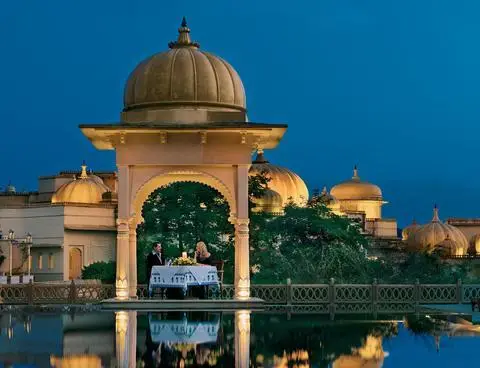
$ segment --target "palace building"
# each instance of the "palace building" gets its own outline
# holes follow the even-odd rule
[[[82,131],[98,149],[117,149],[117,159],[123,160],[134,159],[138,161],[137,175],[149,175],[141,167],[147,154],[145,144],[161,143],[161,147],[154,146],[161,152],[163,167],[178,165],[178,152],[173,149],[182,149],[186,159],[196,163],[200,155],[203,167],[227,178],[228,187],[222,189],[232,203],[236,200],[230,188],[238,188],[239,173],[235,173],[237,180],[229,177],[239,165],[245,167],[244,176],[265,173],[270,180],[265,195],[255,201],[255,211],[266,211],[281,215],[286,204],[292,202],[302,207],[310,198],[308,188],[300,176],[291,170],[271,163],[265,157],[264,149],[275,148],[287,127],[280,124],[251,123],[247,117],[245,92],[239,75],[229,63],[217,56],[199,49],[199,45],[190,39],[190,30],[184,21],[179,29],[178,39],[169,44],[169,50],[156,54],[139,64],[129,76],[124,90],[124,105],[120,124],[81,126]],[[33,192],[17,192],[11,184],[0,195],[0,255],[9,256],[9,242],[15,238],[20,241],[31,234],[33,238],[29,262],[24,262],[18,249],[12,252],[13,273],[25,273],[29,267],[37,281],[66,280],[80,278],[82,268],[94,262],[115,260],[117,251],[119,172],[89,172],[85,163],[79,171],[66,171],[50,176],[43,176],[38,179],[38,190]],[[376,239],[398,242],[396,220],[382,218],[382,208],[386,203],[380,186],[362,180],[356,166],[351,178],[315,195],[322,198],[333,212],[360,222],[365,233]],[[451,219],[444,223],[440,222],[436,213],[431,223],[423,226],[413,225],[404,230],[403,239],[410,249],[421,250],[428,248],[442,247],[455,255],[463,255],[474,250],[480,252],[480,220]],[[132,180],[127,186],[135,184],[137,190],[146,196],[150,183]],[[0,274],[9,272],[9,262],[2,262]],[[202,183],[220,183],[204,174]],[[252,162],[248,155],[252,149],[258,154]],[[130,156],[127,146],[138,150]],[[245,216],[245,205],[239,207]],[[239,226],[247,224],[242,217]],[[193,171],[180,173],[186,177]],[[141,216],[137,207],[137,221]],[[122,128],[129,132],[128,139]],[[176,171],[168,175],[179,175]]]

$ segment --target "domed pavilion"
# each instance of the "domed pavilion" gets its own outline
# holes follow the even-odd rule
[[[124,106],[119,124],[86,124],[79,127],[96,148],[104,150],[116,150],[116,162],[118,169],[117,269],[116,294],[118,299],[135,298],[137,285],[136,274],[136,228],[142,221],[142,204],[154,190],[169,183],[190,181],[208,185],[220,192],[228,202],[230,210],[229,221],[235,225],[235,298],[246,300],[250,295],[249,249],[248,236],[248,180],[252,151],[276,148],[288,125],[251,122],[248,118],[244,86],[236,70],[224,59],[200,48],[200,44],[192,39],[185,17],[178,31],[178,38],[168,44],[168,49],[153,55],[140,63],[129,76],[124,90]],[[283,192],[272,185],[269,199],[275,207],[280,200],[275,191],[285,200]]]
[[[353,176],[349,179],[338,184],[332,187],[329,194],[338,202],[338,212],[358,220],[363,224],[363,227],[366,232],[378,238],[388,238],[393,239],[397,238],[397,224],[395,219],[390,219],[382,218],[382,206],[387,203],[383,198],[382,191],[379,186],[362,180],[358,174],[357,166],[355,166],[353,172]]]

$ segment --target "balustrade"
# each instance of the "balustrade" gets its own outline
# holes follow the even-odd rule
[[[319,310],[331,313],[356,313],[386,311],[406,311],[413,310],[421,304],[438,304],[469,303],[480,298],[480,284],[462,284],[459,280],[457,284],[385,284],[379,284],[375,281],[371,284],[336,284],[333,279],[329,284],[293,284],[288,280],[286,284],[251,284],[251,296],[264,300],[267,305],[293,306],[301,307],[307,310]],[[115,296],[115,290],[114,285],[76,283],[72,281],[70,284],[60,284],[35,283],[12,285],[0,285],[0,304],[76,304],[95,303]],[[213,299],[234,299],[234,286],[224,284],[219,292],[213,289],[209,289],[209,296]],[[138,285],[137,292],[137,298],[142,299],[148,298],[146,285]]]

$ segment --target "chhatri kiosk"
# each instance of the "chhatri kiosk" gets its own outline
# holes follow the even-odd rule
[[[158,53],[141,62],[129,76],[124,93],[124,106],[119,123],[111,124],[81,125],[80,128],[96,148],[103,150],[116,150],[116,162],[118,170],[118,193],[116,299],[123,300],[135,298],[137,289],[136,228],[142,221],[142,207],[144,202],[155,189],[176,182],[198,182],[218,190],[228,201],[230,209],[229,221],[235,226],[235,300],[250,300],[249,255],[248,179],[252,151],[275,148],[288,127],[283,124],[252,123],[247,119],[245,91],[241,80],[234,68],[224,60],[208,52],[202,51],[199,44],[191,40],[190,31],[184,18],[180,27],[177,41],[170,42],[168,51]]]

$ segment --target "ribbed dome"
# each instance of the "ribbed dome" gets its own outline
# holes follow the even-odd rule
[[[82,171],[79,179],[75,178],[71,181],[61,186],[52,197],[52,203],[71,203],[94,204],[102,203],[102,195],[110,190],[98,176],[88,175],[86,169],[86,165],[82,165]]]
[[[419,229],[419,225],[417,224],[415,220],[413,220],[412,224],[406,227],[402,230],[402,240],[405,241],[415,232]]]
[[[468,248],[468,242],[462,232],[453,226],[441,222],[438,216],[438,209],[435,205],[433,218],[431,222],[418,228],[413,234],[411,234],[407,240],[407,244],[410,250],[417,251],[425,251],[429,252],[433,251],[439,247],[444,247],[445,243],[441,244],[447,239],[454,243],[455,247],[455,252],[451,254],[460,255],[465,254]],[[451,250],[452,246],[450,242],[448,246]]]
[[[268,184],[268,187],[279,194],[282,199],[283,207],[288,203],[290,199],[297,205],[305,205],[309,197],[308,190],[303,180],[298,175],[286,168],[270,164],[264,157],[263,151],[259,150],[256,158],[252,163],[249,173],[252,176],[265,172],[266,176],[271,179]]]
[[[283,203],[281,195],[275,191],[267,188],[261,198],[253,198],[252,202],[256,205],[253,209],[254,212],[266,212],[271,213],[278,214],[283,212]]]
[[[124,96],[124,111],[146,109],[197,108],[201,107],[222,109],[226,111],[245,111],[246,101],[244,89],[241,79],[233,67],[223,59],[210,53],[199,50],[199,44],[190,40],[190,31],[184,18],[180,27],[178,41],[169,43],[170,50],[153,55],[139,64],[130,75],[126,84]]]
[[[354,169],[354,174],[352,178],[348,180],[336,185],[331,189],[330,194],[338,200],[369,200],[382,201],[382,193],[380,188],[376,185],[360,180],[360,179],[356,165]]]
[[[468,252],[471,254],[476,254],[480,255],[480,234],[475,234],[471,239],[469,243],[469,248]]]

